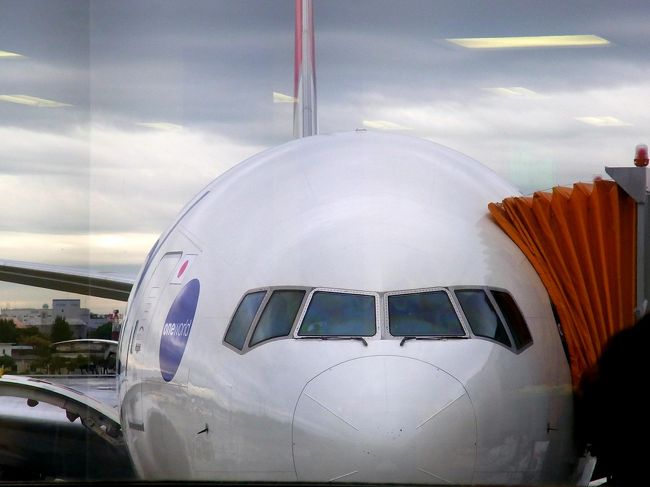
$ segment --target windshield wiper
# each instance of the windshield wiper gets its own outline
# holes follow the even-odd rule
[[[404,346],[404,343],[409,340],[436,340],[459,339],[464,339],[469,338],[466,336],[404,336],[400,342],[400,346]]]
[[[364,346],[368,346],[367,340],[363,337],[357,336],[304,336],[299,339],[308,339],[331,340],[357,340],[362,342]]]

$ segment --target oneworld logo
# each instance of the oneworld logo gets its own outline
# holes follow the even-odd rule
[[[189,336],[189,332],[191,328],[191,322],[184,323],[165,323],[163,330],[163,336],[182,336],[186,337]]]
[[[159,358],[161,374],[164,380],[168,382],[172,380],[176,373],[180,364],[191,330],[197,306],[200,289],[199,279],[193,279],[185,285],[173,302],[164,323],[161,336]]]

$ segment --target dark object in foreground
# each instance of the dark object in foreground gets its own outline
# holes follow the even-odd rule
[[[641,319],[632,327],[622,331],[612,337],[602,354],[595,368],[584,375],[577,395],[576,406],[576,430],[581,446],[587,445],[592,453],[598,460],[594,478],[607,476],[610,480],[609,485],[625,486],[642,485],[647,474],[646,466],[650,428],[650,417],[647,410],[646,394],[650,372],[650,356],[647,351],[650,344],[650,313]]]
[[[22,418],[0,416],[0,480],[40,481],[60,478],[83,481],[96,480],[127,480],[134,479],[134,474],[126,449],[116,449],[81,425],[78,420],[72,424],[65,421],[50,423],[34,418],[20,417]]]

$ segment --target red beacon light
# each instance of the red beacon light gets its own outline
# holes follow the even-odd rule
[[[634,162],[636,167],[643,167],[648,166],[649,161],[648,154],[648,146],[644,144],[640,144],[636,146],[635,153],[635,157]]]

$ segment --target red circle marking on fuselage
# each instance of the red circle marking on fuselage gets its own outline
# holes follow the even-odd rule
[[[186,269],[189,263],[189,260],[186,260],[182,265],[179,270],[177,276],[179,279]]]

